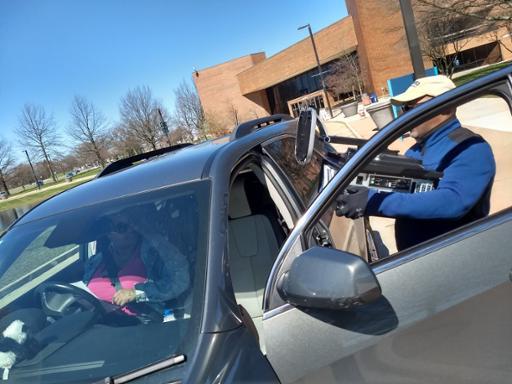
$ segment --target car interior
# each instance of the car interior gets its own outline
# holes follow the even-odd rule
[[[268,183],[261,169],[252,166],[252,169],[246,169],[237,175],[232,183],[230,194],[228,232],[229,236],[229,258],[231,277],[237,303],[242,306],[251,318],[260,336],[260,346],[264,350],[264,344],[261,339],[262,308],[264,289],[273,264],[290,228],[278,209],[279,204],[274,201],[267,187]]]
[[[163,354],[182,343],[186,334],[192,330],[188,328],[192,314],[193,279],[195,272],[195,261],[200,239],[199,208],[197,196],[187,192],[133,205],[129,207],[145,230],[142,236],[165,236],[165,244],[171,243],[186,256],[190,266],[190,283],[188,288],[177,297],[163,303],[164,307],[172,309],[172,318],[164,313],[164,325],[162,325],[162,314],[141,303],[134,303],[137,311],[133,317],[119,311],[115,306],[96,298],[82,281],[85,267],[89,259],[105,247],[105,229],[103,217],[108,210],[103,205],[70,213],[50,227],[45,224],[25,241],[16,243],[22,255],[12,263],[11,274],[1,277],[13,281],[0,296],[0,322],[4,328],[21,315],[27,318],[38,320],[37,325],[31,328],[31,335],[38,344],[33,353],[17,364],[17,371],[12,373],[13,377],[31,377],[41,374],[36,368],[43,361],[49,365],[69,360],[80,351],[85,361],[97,359],[107,368],[110,363],[124,365],[133,363],[135,367],[144,363],[148,355],[141,350],[135,355],[133,351],[134,343],[145,348],[154,355],[156,350]],[[40,265],[34,270],[26,271],[27,262]]]

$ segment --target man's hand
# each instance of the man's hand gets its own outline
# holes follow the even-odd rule
[[[126,305],[128,303],[136,300],[136,293],[134,289],[122,289],[118,291],[117,291],[113,297],[113,303],[117,305],[122,306]]]
[[[354,219],[361,217],[364,215],[368,200],[368,190],[366,187],[356,186],[349,186],[345,191],[336,198],[336,215],[340,216],[344,216],[349,218]]]

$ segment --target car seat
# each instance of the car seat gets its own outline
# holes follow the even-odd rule
[[[252,215],[244,186],[244,177],[239,177],[234,182],[231,190],[229,210],[229,262],[233,287],[237,303],[245,308],[254,322],[257,329],[261,330],[263,312],[262,308],[264,289],[274,261],[278,253],[278,243],[268,217],[260,214]]]

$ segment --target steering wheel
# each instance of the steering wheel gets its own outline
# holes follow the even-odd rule
[[[71,284],[56,282],[45,282],[38,287],[36,291],[40,297],[41,305],[44,312],[48,315],[54,317],[61,317],[80,312],[93,312],[96,316],[103,317],[106,312],[101,302],[94,296],[88,292]]]

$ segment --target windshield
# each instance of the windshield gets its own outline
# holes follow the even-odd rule
[[[200,317],[200,305],[202,294],[209,200],[209,181],[201,181],[116,199],[12,227],[0,240],[0,333],[0,373],[9,382],[69,383],[95,380],[133,370],[170,356],[187,353],[195,343]]]

